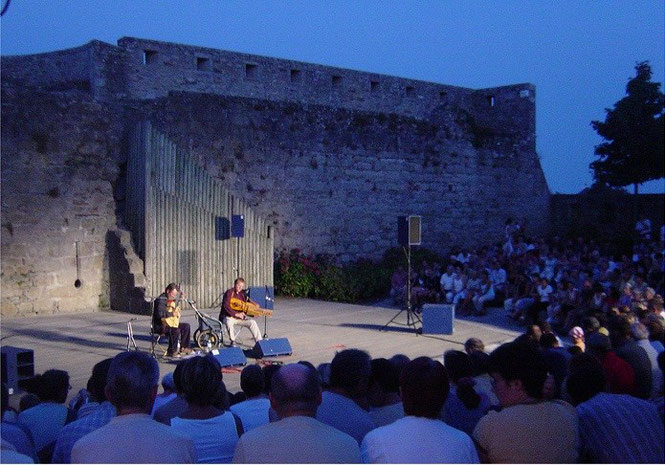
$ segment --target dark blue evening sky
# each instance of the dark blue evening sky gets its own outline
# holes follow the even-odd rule
[[[665,46],[665,2],[661,0],[617,1],[588,0],[422,1],[341,1],[327,0],[269,1],[193,0],[189,1],[91,0],[13,0],[1,22],[1,54],[6,55],[37,53],[79,46],[95,38],[112,44],[125,35],[290,59],[468,87],[480,88],[528,82],[537,85],[537,147],[551,192],[575,193],[593,183],[588,165],[593,159],[594,146],[601,141],[589,124],[592,119],[604,119],[604,111],[625,95],[625,86],[637,61],[650,60],[654,73],[653,80],[663,83]],[[641,185],[641,192],[665,192],[665,181],[661,180]]]

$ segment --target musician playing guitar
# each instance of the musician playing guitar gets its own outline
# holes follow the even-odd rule
[[[181,310],[179,306],[180,298],[184,296],[175,283],[170,283],[166,288],[164,293],[158,297],[155,304],[156,308],[156,313],[160,319],[162,329],[164,334],[168,335],[169,348],[168,346],[167,356],[178,356],[183,353],[191,353],[190,344],[190,324],[180,322]],[[180,346],[180,350],[178,350],[178,342]]]
[[[226,291],[223,298],[220,314],[220,318],[226,326],[230,337],[232,346],[236,345],[235,340],[238,333],[234,330],[235,326],[245,327],[249,329],[256,342],[263,340],[257,324],[255,320],[248,318],[247,314],[243,311],[234,309],[233,307],[240,308],[243,303],[252,304],[257,307],[259,306],[248,298],[243,291],[245,285],[245,281],[241,276],[234,281],[234,286]]]

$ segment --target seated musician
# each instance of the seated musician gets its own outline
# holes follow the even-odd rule
[[[231,299],[235,298],[245,302],[252,302],[243,291],[245,283],[245,281],[241,276],[234,281],[234,286],[225,292],[222,303],[222,308],[220,314],[220,318],[226,326],[231,340],[231,346],[236,346],[235,340],[238,333],[234,331],[235,326],[245,327],[249,329],[256,342],[263,340],[256,321],[248,317],[244,312],[234,310],[231,306]]]
[[[187,354],[193,352],[190,348],[190,324],[180,322],[181,310],[178,304],[182,295],[178,287],[175,283],[170,283],[166,288],[164,293],[157,298],[155,303],[156,313],[161,320],[163,331],[168,337],[168,347],[167,356],[177,356],[183,353]]]

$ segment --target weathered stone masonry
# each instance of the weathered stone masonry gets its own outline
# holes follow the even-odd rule
[[[506,216],[525,218],[532,232],[545,232],[548,216],[549,194],[535,149],[535,88],[527,84],[475,90],[285,60],[123,37],[116,46],[94,41],[77,49],[23,57],[2,57],[2,315],[91,310],[108,306],[110,273],[109,236],[123,216],[124,131],[135,121],[146,119],[180,146],[189,148],[202,166],[274,224],[276,247],[297,247],[312,253],[331,253],[343,259],[379,256],[396,242],[396,216],[415,213],[423,216],[423,246],[443,252],[453,245],[472,245],[500,238]]]

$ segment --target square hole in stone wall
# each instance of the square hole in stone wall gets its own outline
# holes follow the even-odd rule
[[[197,70],[202,71],[211,71],[212,69],[212,62],[209,58],[205,57],[197,57],[196,60]]]
[[[143,53],[143,64],[145,65],[149,65],[157,63],[158,57],[158,52],[153,50],[144,50]]]
[[[371,92],[375,92],[378,91],[379,87],[379,82],[377,81],[370,81],[370,90]]]
[[[440,99],[442,100],[446,100],[448,95],[447,92],[443,91],[440,91],[439,94]]]
[[[410,97],[415,95],[415,88],[412,86],[406,86],[405,91],[406,96],[408,96]]]
[[[332,78],[332,85],[336,87],[341,86],[342,82],[342,77],[338,75],[333,75]]]
[[[302,71],[298,69],[291,69],[290,72],[290,81],[294,83],[301,82],[302,76]]]
[[[254,64],[247,63],[245,66],[245,75],[246,79],[258,79],[258,65]]]

